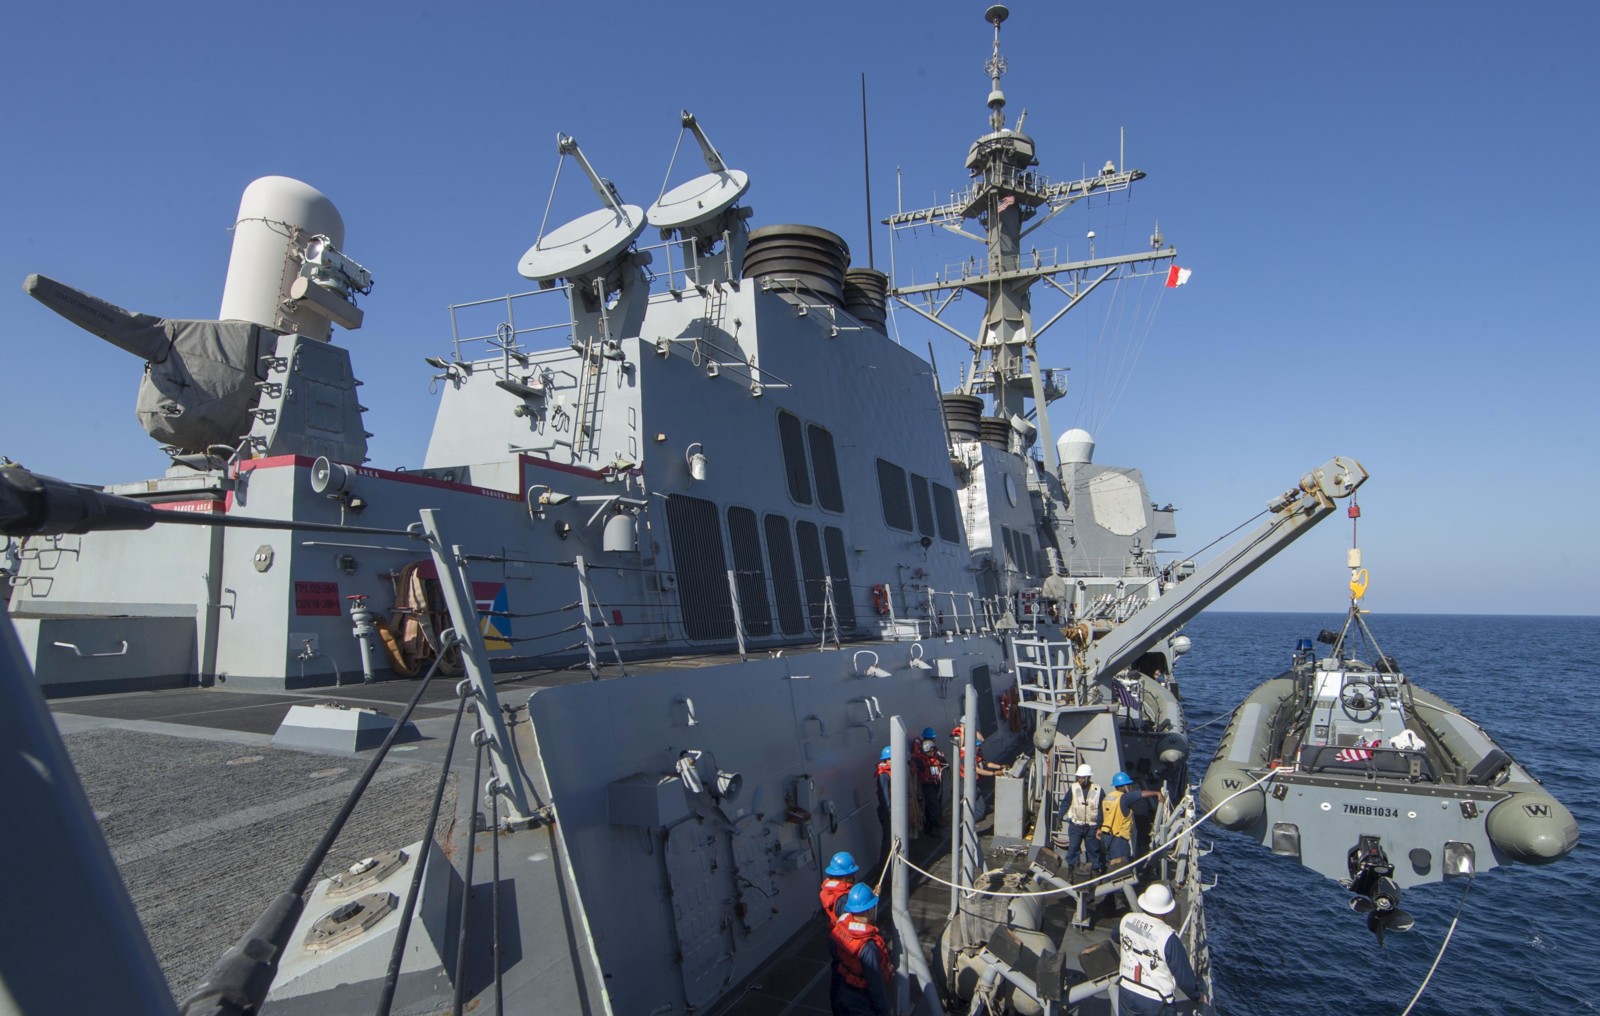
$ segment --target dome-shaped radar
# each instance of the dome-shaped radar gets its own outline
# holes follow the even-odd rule
[[[257,178],[244,190],[234,228],[232,248],[218,319],[247,321],[278,332],[296,332],[325,341],[330,336],[329,318],[309,311],[291,312],[284,309],[293,272],[285,276],[285,260],[294,258],[304,241],[319,235],[328,236],[335,248],[342,248],[345,241],[343,219],[331,200],[315,188],[296,179],[279,176]]]
[[[1091,462],[1095,447],[1095,442],[1091,434],[1083,429],[1074,428],[1064,432],[1057,442],[1057,450],[1060,461],[1064,464],[1087,464]]]

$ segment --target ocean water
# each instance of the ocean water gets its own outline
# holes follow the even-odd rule
[[[1551,865],[1501,867],[1482,873],[1473,881],[1458,926],[1414,1014],[1588,1013],[1600,1010],[1600,635],[1600,618],[1372,614],[1367,619],[1381,649],[1398,660],[1407,677],[1472,717],[1574,814],[1580,826],[1580,846]],[[1400,1013],[1424,981],[1462,899],[1460,880],[1407,890],[1402,906],[1417,919],[1413,932],[1387,936],[1381,949],[1339,885],[1242,836],[1207,825],[1201,839],[1215,844],[1204,871],[1220,883],[1206,895],[1217,1011],[1235,1016]],[[1206,613],[1185,628],[1194,645],[1177,669],[1191,729],[1230,712],[1257,684],[1286,670],[1295,639],[1342,625],[1342,615]],[[1195,779],[1202,777],[1226,720],[1192,732]]]

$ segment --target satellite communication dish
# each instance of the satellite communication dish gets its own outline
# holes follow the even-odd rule
[[[621,205],[621,214],[611,208],[603,208],[583,215],[559,227],[537,241],[522,257],[517,270],[524,277],[542,282],[581,276],[603,266],[628,247],[643,231],[647,221],[642,208],[632,205]]]
[[[674,188],[659,198],[646,213],[648,224],[663,231],[683,230],[715,218],[734,205],[749,187],[749,176],[740,170],[725,170],[702,175]]]

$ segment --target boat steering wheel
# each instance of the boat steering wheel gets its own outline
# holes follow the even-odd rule
[[[1379,714],[1380,702],[1376,687],[1371,682],[1364,680],[1355,680],[1344,684],[1340,692],[1340,704],[1344,713],[1352,720],[1364,723],[1373,720]]]

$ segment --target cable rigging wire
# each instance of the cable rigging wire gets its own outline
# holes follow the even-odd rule
[[[1132,870],[1144,862],[1162,852],[1209,819],[1230,801],[1265,784],[1277,776],[1293,772],[1292,767],[1283,767],[1270,771],[1247,786],[1228,795],[1207,812],[1141,856],[1103,874],[1069,886],[1033,892],[1006,892],[985,890],[950,882],[915,865],[905,855],[903,847],[897,840],[890,855],[905,866],[939,884],[975,895],[1005,898],[1052,896],[1086,888],[1114,877],[1121,872]]]
[[[1401,1016],[1409,1016],[1418,1001],[1423,994],[1443,957],[1458,923],[1472,885],[1472,877],[1469,876],[1456,912],[1432,964],[1416,993],[1403,1011]]]

